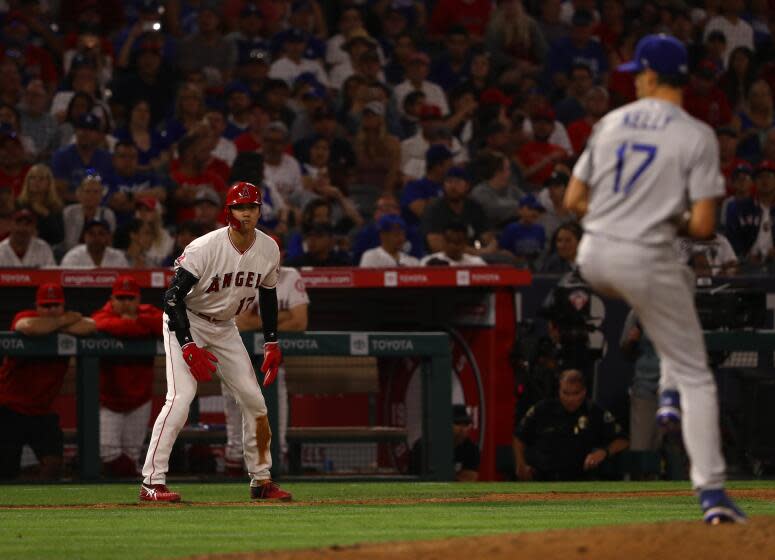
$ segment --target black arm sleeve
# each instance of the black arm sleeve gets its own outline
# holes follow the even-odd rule
[[[187,316],[185,303],[184,299],[191,289],[200,280],[182,267],[178,267],[172,279],[169,289],[165,292],[163,302],[163,308],[169,319],[168,324],[170,331],[174,332],[181,346],[193,341],[190,331],[190,324]]]
[[[259,287],[259,306],[262,323],[265,342],[274,342],[278,340],[277,336],[278,316],[278,305],[276,288],[269,288]]]

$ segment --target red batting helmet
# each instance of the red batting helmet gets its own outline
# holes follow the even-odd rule
[[[234,218],[231,212],[230,207],[234,205],[243,204],[255,204],[262,205],[262,200],[260,190],[252,183],[239,181],[233,184],[228,191],[226,197],[227,220],[230,226],[237,230],[241,228],[240,222]]]

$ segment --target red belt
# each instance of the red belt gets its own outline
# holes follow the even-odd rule
[[[194,314],[207,321],[211,323],[219,323],[224,322],[223,320],[219,320],[204,314],[197,312],[193,312]]]

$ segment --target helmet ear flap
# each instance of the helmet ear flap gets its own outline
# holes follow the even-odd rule
[[[227,222],[229,226],[238,231],[243,227],[239,220],[236,219],[233,214],[233,211],[230,206],[226,206],[227,216]]]

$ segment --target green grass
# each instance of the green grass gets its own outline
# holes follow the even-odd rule
[[[418,483],[299,483],[288,485],[297,500],[323,502],[315,505],[283,507],[205,506],[192,507],[138,506],[106,509],[38,510],[0,510],[0,558],[171,558],[195,554],[344,545],[358,542],[424,539],[613,524],[698,519],[698,508],[694,497],[674,497],[505,503],[487,502],[340,505],[335,501],[395,498],[433,498],[478,496],[489,493],[562,492],[601,492],[688,489],[687,483],[574,483],[540,484],[491,483],[476,484]],[[38,486],[0,486],[0,505],[136,504],[137,485],[44,485]],[[175,484],[188,502],[247,501],[245,484]],[[775,503],[743,499],[742,504],[751,515],[775,515]],[[774,482],[741,482],[729,484],[733,488],[775,488]]]

